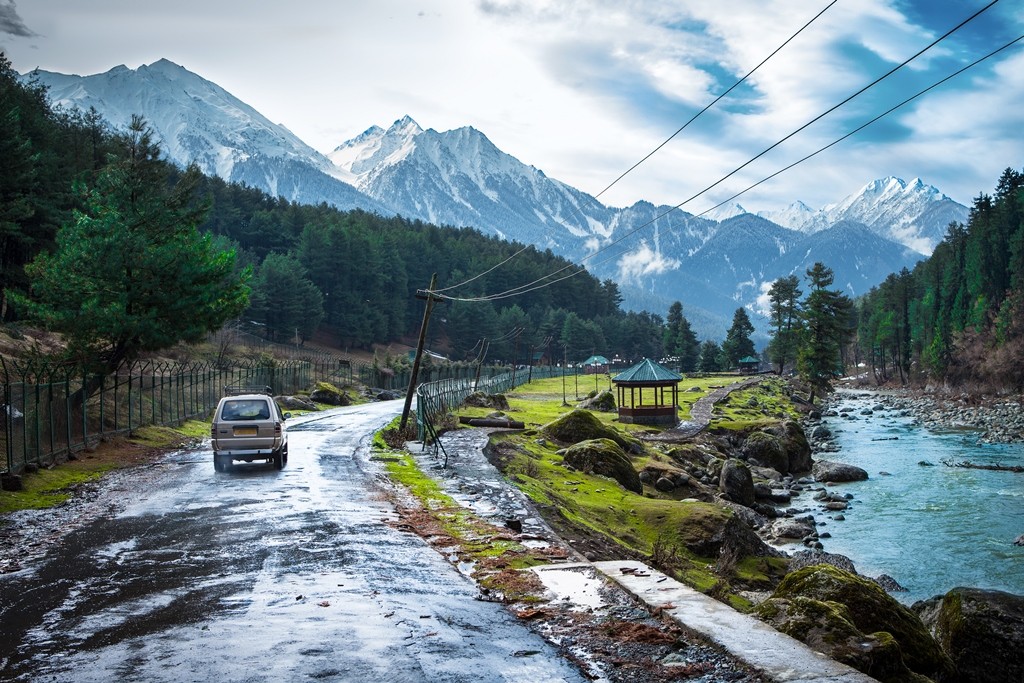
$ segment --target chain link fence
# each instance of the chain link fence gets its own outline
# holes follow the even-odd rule
[[[434,431],[433,426],[445,415],[462,405],[468,396],[477,391],[489,394],[503,394],[534,379],[542,379],[565,376],[578,371],[552,366],[510,370],[504,370],[479,379],[475,377],[460,379],[454,378],[422,383],[416,389],[417,403],[416,415],[418,440],[425,443]]]
[[[45,466],[73,451],[92,445],[107,436],[127,433],[141,426],[179,424],[189,418],[206,418],[228,386],[268,386],[275,394],[288,394],[307,389],[317,381],[341,382],[351,378],[351,366],[328,357],[305,360],[261,360],[225,366],[210,362],[181,363],[144,361],[125,363],[110,375],[92,375],[78,366],[41,362],[18,362],[0,359],[0,449],[5,456],[0,472],[19,473],[29,464]]]

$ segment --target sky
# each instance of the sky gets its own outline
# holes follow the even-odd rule
[[[216,83],[325,154],[373,125],[387,126],[406,115],[439,132],[470,125],[487,135],[500,149],[556,179],[596,196],[829,5],[830,0],[297,0],[284,3],[256,3],[251,0],[0,0],[0,47],[18,73],[36,69],[83,75],[100,73],[122,64],[132,68],[166,58]],[[845,134],[908,97],[1024,33],[1024,0],[1002,0],[902,69],[703,194],[699,193],[794,131],[889,71],[987,4],[988,0],[839,0],[749,78],[599,198],[618,208],[642,200],[677,206],[697,214]],[[749,211],[778,210],[799,199],[814,208],[838,201],[876,178],[921,178],[963,204],[992,189],[1005,167],[1020,169],[1024,158],[1024,40],[823,153],[736,199]]]

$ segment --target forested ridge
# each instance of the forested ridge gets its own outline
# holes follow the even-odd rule
[[[1024,174],[1008,168],[999,178],[993,195],[981,194],[973,201],[967,224],[950,224],[946,236],[930,257],[911,270],[906,269],[892,275],[860,300],[857,350],[878,381],[937,382],[969,389],[1024,391],[1024,200]]]

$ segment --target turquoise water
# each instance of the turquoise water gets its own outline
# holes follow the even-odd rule
[[[1014,546],[1013,541],[1024,532],[1024,473],[977,470],[944,466],[942,460],[969,461],[978,464],[1024,465],[1024,445],[981,444],[977,433],[966,431],[936,432],[912,425],[912,418],[898,416],[895,411],[880,411],[871,416],[858,415],[863,408],[876,406],[878,400],[846,397],[836,407],[853,406],[857,421],[827,417],[825,423],[833,430],[840,452],[817,454],[816,458],[850,463],[868,470],[869,481],[836,485],[831,491],[854,494],[845,521],[834,521],[834,513],[815,513],[820,532],[831,532],[832,538],[822,539],[825,551],[850,556],[860,573],[873,576],[888,574],[909,590],[893,595],[906,604],[942,593],[960,585],[1001,590],[1024,595],[1024,547]],[[936,466],[928,467],[917,464],[927,460]]]

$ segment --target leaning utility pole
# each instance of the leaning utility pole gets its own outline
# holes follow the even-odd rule
[[[438,299],[433,293],[436,286],[436,273],[433,273],[429,287],[424,294],[423,290],[417,291],[416,298],[427,300],[418,340],[417,348],[400,424],[400,431],[405,430],[411,407],[412,398],[416,388],[428,324],[434,301]]]

